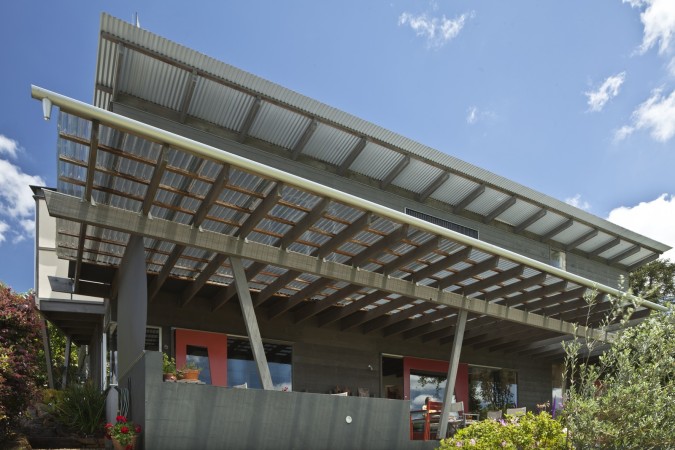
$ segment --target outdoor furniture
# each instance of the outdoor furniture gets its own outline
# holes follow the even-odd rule
[[[443,402],[438,402],[427,399],[423,409],[419,410],[412,410],[410,413],[410,438],[414,439],[415,435],[419,435],[421,430],[422,440],[441,439],[438,435],[439,424],[443,406]],[[449,410],[451,414],[448,419],[448,424],[447,435],[452,435],[459,429],[466,425],[466,415],[463,413],[464,409],[463,402],[454,402],[450,403]],[[469,414],[471,417],[476,415]]]
[[[494,411],[487,411],[487,419],[498,420],[502,419],[502,415],[503,415],[501,410],[498,410]]]
[[[517,417],[522,416],[526,414],[526,407],[522,407],[520,408],[507,408],[506,413],[508,415],[514,416]]]

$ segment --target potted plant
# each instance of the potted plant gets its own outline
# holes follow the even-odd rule
[[[138,435],[141,433],[141,427],[132,422],[128,421],[126,417],[122,415],[117,415],[115,424],[107,423],[105,426],[105,432],[106,438],[111,439],[115,450],[132,450],[135,446]]]
[[[165,353],[163,355],[163,377],[164,381],[176,381],[176,366],[175,359],[170,357]]]
[[[193,381],[198,380],[199,374],[201,370],[194,362],[188,360],[182,367],[182,368],[177,371],[177,375],[178,379]]]

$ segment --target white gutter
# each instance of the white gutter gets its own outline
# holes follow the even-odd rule
[[[324,196],[361,210],[365,210],[399,223],[407,223],[417,228],[449,239],[488,253],[502,257],[585,287],[620,298],[637,302],[642,306],[658,311],[668,311],[666,307],[628,294],[617,289],[606,286],[516,253],[425,221],[386,207],[300,177],[205,144],[79,101],[36,86],[31,85],[31,97],[43,101],[43,107],[48,101],[59,107],[62,111],[104,123],[116,128],[142,136],[162,144],[167,144],[192,154],[235,166],[265,178],[273,178],[320,196]]]

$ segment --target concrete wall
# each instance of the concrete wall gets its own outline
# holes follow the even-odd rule
[[[282,448],[315,449],[432,449],[438,442],[409,441],[409,402],[371,398],[343,397],[306,393],[233,389],[202,385],[161,382],[161,353],[147,352],[140,363],[147,372],[145,397],[144,446],[145,450],[156,449],[277,449]]]
[[[382,398],[381,385],[381,354],[390,354],[449,361],[450,355],[450,344],[441,345],[436,341],[424,343],[417,339],[405,340],[394,337],[383,338],[378,331],[363,335],[359,329],[340,331],[338,324],[318,328],[311,319],[299,325],[294,323],[287,314],[272,321],[266,320],[265,310],[261,307],[258,316],[262,339],[287,342],[293,346],[293,390],[297,392],[328,393],[337,386],[348,387],[354,392],[360,387],[368,388],[371,395]],[[205,299],[196,298],[188,309],[178,307],[180,300],[171,301],[167,299],[151,303],[148,308],[148,324],[163,327],[163,342],[171,346],[171,327],[202,330],[242,336],[247,334],[235,299],[214,314]],[[534,411],[536,404],[550,399],[552,387],[551,380],[551,364],[531,358],[523,358],[516,354],[481,351],[467,346],[461,351],[460,362],[470,364],[515,369],[518,373],[518,404]]]

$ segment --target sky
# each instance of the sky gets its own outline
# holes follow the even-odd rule
[[[559,2],[483,0],[347,0],[327,2],[313,0],[183,1],[74,0],[54,1],[21,0],[0,3],[0,199],[0,280],[20,293],[34,287],[34,201],[28,185],[56,186],[56,121],[44,122],[40,103],[30,98],[31,83],[90,104],[93,98],[100,15],[103,11],[132,23],[137,13],[140,27],[534,189],[671,246],[675,246],[675,0],[568,0]],[[675,262],[675,250],[664,255]]]

